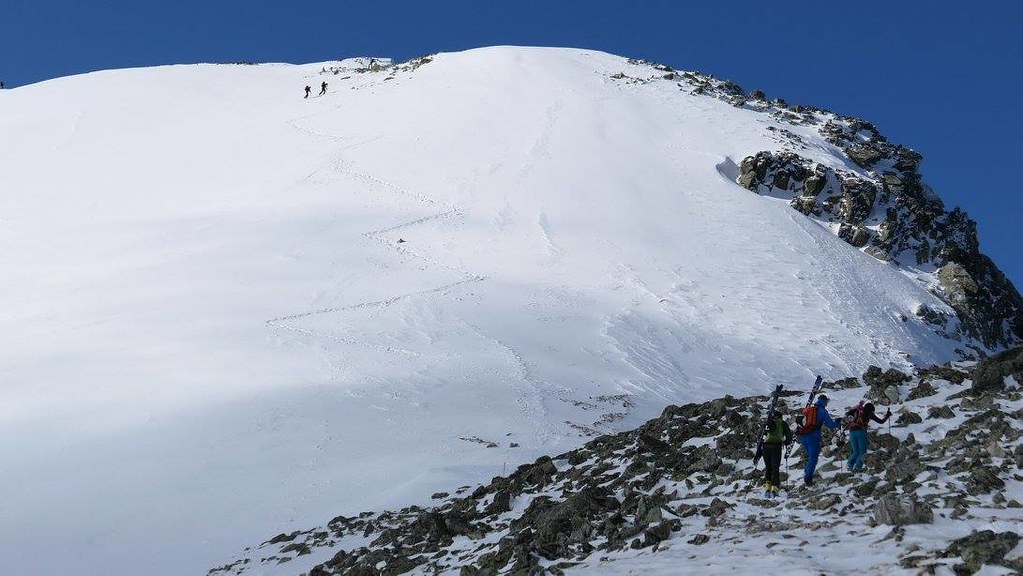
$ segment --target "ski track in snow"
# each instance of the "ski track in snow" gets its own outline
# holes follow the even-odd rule
[[[396,295],[387,299],[366,301],[343,306],[323,308],[266,319],[265,324],[275,332],[286,331],[310,341],[325,339],[338,344],[374,349],[381,352],[408,357],[421,357],[420,353],[402,348],[372,344],[341,336],[314,331],[292,325],[293,321],[318,315],[339,314],[368,308],[385,308],[402,301],[444,293],[462,286],[483,282],[486,277],[438,261],[395,241],[384,238],[387,234],[441,220],[465,218],[465,210],[368,173],[344,167],[345,158],[337,158],[306,176],[309,180],[328,166],[337,173],[381,187],[403,197],[432,206],[441,206],[443,210],[434,214],[409,220],[395,225],[365,232],[362,236],[383,245],[402,256],[408,256],[432,266],[449,270],[459,275],[463,279],[432,288]],[[537,379],[522,355],[507,343],[488,335],[478,326],[468,325],[476,335],[497,346],[510,356],[520,381],[526,384],[526,388],[518,387],[516,402],[523,415],[532,425],[536,442],[540,445],[548,444],[556,435],[544,401],[546,384]],[[310,115],[287,123],[291,128],[310,136],[348,144],[349,140],[343,137],[310,129],[298,124],[300,120],[314,116]],[[542,229],[544,239],[554,257],[561,252],[550,239],[545,214],[538,215],[538,224]],[[337,153],[377,141],[380,137],[348,145],[338,150]],[[570,391],[566,387],[558,391],[563,394]]]
[[[833,284],[816,282],[809,283],[820,298],[827,303],[827,312],[836,322],[850,330],[859,341],[870,342],[873,348],[873,355],[880,357],[883,351],[890,351],[882,356],[892,357],[891,344],[877,341],[877,335],[868,328],[861,315],[851,319],[838,314],[833,308],[832,303],[841,301],[842,293],[855,294],[855,285],[865,285],[866,281],[858,282],[848,276],[857,274],[857,267],[848,264],[851,257],[858,253],[848,249],[845,245],[832,242],[830,237],[822,237],[821,232],[831,234],[814,221],[794,211],[790,217],[806,235],[816,248],[813,257],[818,268],[828,271],[828,277],[833,278],[845,285],[841,287]],[[884,311],[873,303],[863,302],[864,306],[877,310],[881,315]],[[843,355],[830,344],[824,343],[838,359]],[[876,358],[864,358],[867,363],[877,362]],[[845,364],[844,370],[851,371],[852,367]]]

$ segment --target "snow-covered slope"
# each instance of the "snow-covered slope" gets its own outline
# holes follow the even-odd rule
[[[948,362],[962,344],[937,333],[914,314],[922,306],[954,316],[954,311],[897,268],[863,254],[777,198],[757,196],[733,183],[738,162],[757,151],[777,149],[782,119],[664,83],[627,81],[654,70],[615,56],[582,50],[489,48],[367,70],[365,60],[309,65],[201,65],[101,72],[0,92],[0,323],[0,456],[3,460],[0,563],[9,573],[178,574],[199,571],[270,532],[320,523],[339,512],[397,506],[443,487],[489,478],[507,467],[581,443],[581,436],[637,425],[668,403],[763,391],[776,382],[861,372],[866,366]],[[812,127],[783,124],[811,145],[801,155],[833,168],[855,168]],[[330,82],[326,96],[302,99],[302,87]]]

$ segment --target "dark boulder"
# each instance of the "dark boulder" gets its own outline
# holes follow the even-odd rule
[[[874,512],[874,519],[877,524],[898,525],[933,523],[933,509],[926,503],[889,493],[876,501]]]
[[[501,489],[495,493],[492,501],[487,506],[483,512],[487,515],[497,515],[511,510],[511,493],[507,490]]]
[[[1017,347],[1000,353],[994,356],[983,359],[978,363],[973,372],[972,377],[973,382],[971,388],[976,393],[982,393],[1004,389],[1004,381],[1006,377],[1013,376],[1019,384],[1023,384],[1023,347]]]
[[[1005,482],[999,477],[997,469],[990,466],[977,466],[968,471],[966,482],[968,488],[968,492],[972,495],[977,495],[990,493],[996,490],[1001,490],[1005,488]]]
[[[920,380],[924,381],[939,380],[945,380],[953,384],[962,384],[968,378],[969,374],[962,369],[945,364],[927,367],[920,370]],[[916,313],[921,316],[921,311],[926,309],[931,310],[922,305],[920,310]],[[938,311],[933,313],[940,314]]]
[[[568,545],[580,543],[588,539],[593,529],[591,521],[613,507],[617,507],[618,503],[605,488],[586,488],[568,497],[564,502],[556,503],[548,501],[542,504],[531,513],[528,509],[519,520],[513,523],[513,527],[521,528],[526,522],[535,528],[533,546],[537,553],[548,559],[571,556]]]
[[[948,406],[942,405],[944,406],[931,406],[928,410],[928,419],[947,419],[955,417],[954,411]]]
[[[896,421],[896,425],[900,426],[904,426],[914,424],[918,424],[924,421],[917,413],[910,411],[906,410],[900,414]]]
[[[960,557],[964,562],[965,573],[972,574],[980,570],[982,564],[993,564],[1005,566],[1009,564],[1015,564],[1016,569],[1020,567],[1018,562],[1006,561],[1005,556],[1018,545],[1020,538],[1019,534],[1012,532],[1006,532],[996,533],[991,530],[983,530],[953,541],[940,556],[947,558]]]
[[[937,390],[928,382],[924,381],[910,391],[907,397],[907,400],[914,400],[932,396],[937,394]]]
[[[869,169],[880,160],[883,156],[880,150],[875,147],[865,143],[854,144],[846,148],[845,151],[849,158],[859,166],[866,169]]]
[[[851,245],[858,248],[866,245],[870,238],[870,234],[868,230],[859,226],[844,223],[839,226],[838,236]]]

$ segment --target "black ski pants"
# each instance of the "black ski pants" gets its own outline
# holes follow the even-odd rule
[[[763,454],[766,472],[766,482],[776,486],[780,486],[780,468],[782,460],[782,444],[767,444],[765,443],[763,447]]]

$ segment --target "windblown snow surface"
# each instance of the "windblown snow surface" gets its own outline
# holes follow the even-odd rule
[[[920,306],[953,312],[899,269],[868,257],[778,199],[757,196],[733,183],[730,169],[746,155],[779,148],[772,116],[681,90],[675,82],[621,83],[612,74],[653,75],[653,69],[590,50],[502,48],[439,55],[415,69],[354,73],[355,62],[300,65],[191,65],[91,73],[0,92],[0,351],[0,517],[0,571],[9,574],[198,574],[271,534],[321,524],[334,515],[422,502],[434,491],[485,480],[525,461],[581,445],[587,435],[634,427],[669,404],[766,391],[779,382],[808,385],[815,373],[836,378],[861,373],[867,365],[901,366],[952,361],[957,343],[940,337],[912,313]],[[812,145],[802,154],[831,166],[858,171],[812,127],[784,126]],[[315,97],[321,81],[330,82],[326,96]]]

